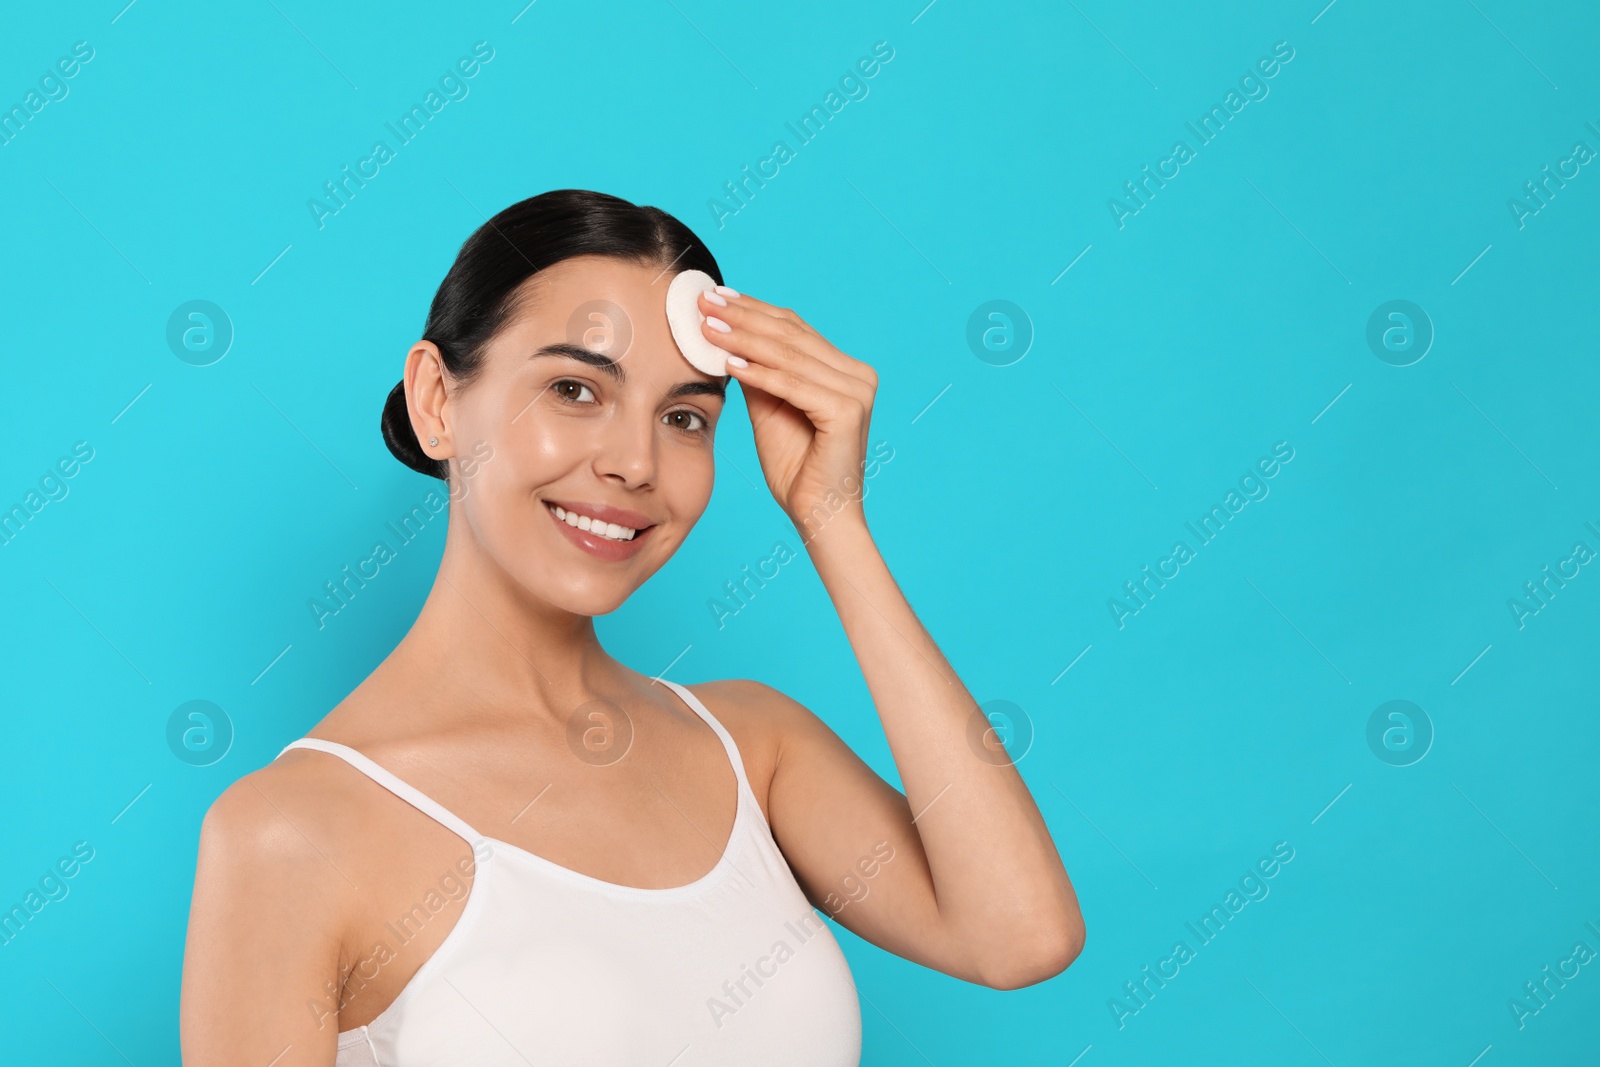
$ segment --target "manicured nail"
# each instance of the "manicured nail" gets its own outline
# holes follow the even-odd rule
[[[718,285],[714,291],[725,296],[732,296],[737,297],[742,294],[730,287]]]
[[[714,291],[704,291],[702,295],[710,303],[719,306],[727,306],[727,300],[723,297]]]
[[[715,330],[725,333],[731,332],[731,326],[722,320],[713,316],[706,316],[705,323]]]
[[[742,368],[748,366],[748,360],[731,354],[726,358],[726,362],[731,366]]]

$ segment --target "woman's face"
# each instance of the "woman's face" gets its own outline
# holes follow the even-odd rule
[[[671,336],[663,301],[674,270],[601,256],[580,256],[545,269],[523,283],[523,306],[487,346],[483,373],[463,389],[451,385],[442,413],[452,451],[452,526],[464,521],[468,543],[535,598],[575,614],[598,615],[614,610],[673,554],[706,508],[714,481],[713,433],[723,408],[726,378],[710,376],[689,365]]]

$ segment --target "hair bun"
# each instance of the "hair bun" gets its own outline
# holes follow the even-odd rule
[[[381,420],[382,435],[390,452],[403,463],[417,472],[447,481],[448,464],[425,455],[411,423],[402,380],[393,387],[386,398]]]

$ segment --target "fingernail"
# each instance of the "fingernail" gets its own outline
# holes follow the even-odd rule
[[[731,332],[731,326],[719,318],[712,316],[706,316],[705,323],[715,330],[725,333]]]
[[[742,368],[748,366],[748,360],[731,354],[726,359],[727,363],[732,366]]]
[[[708,302],[718,306],[727,306],[727,300],[723,297],[714,291],[704,291],[702,294]]]
[[[732,296],[737,297],[742,294],[730,287],[718,285],[714,291],[725,296]]]

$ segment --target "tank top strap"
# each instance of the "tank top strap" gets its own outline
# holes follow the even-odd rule
[[[476,848],[485,838],[463,820],[440,804],[360,752],[348,746],[319,738],[303,737],[288,744],[278,755],[295,748],[315,749],[339,757],[391,792],[454,832]]]
[[[704,721],[711,727],[721,740],[735,773],[738,784],[745,791],[751,790],[740,753],[731,735],[703,703],[685,686],[663,678],[657,679],[673,691]]]

